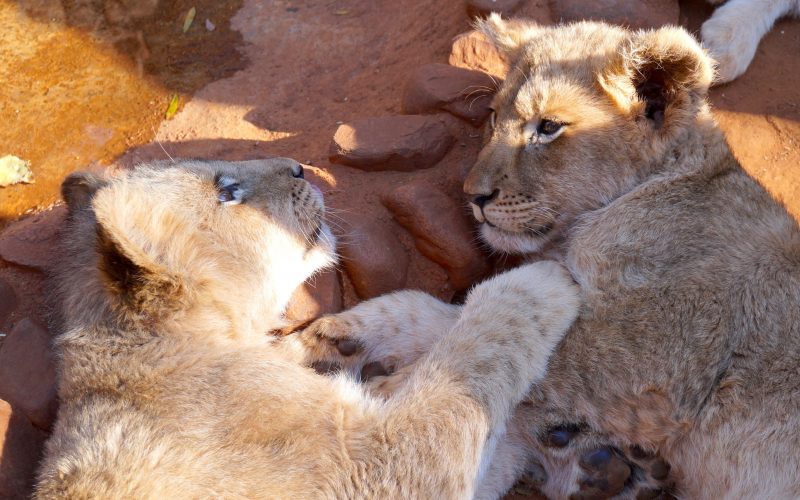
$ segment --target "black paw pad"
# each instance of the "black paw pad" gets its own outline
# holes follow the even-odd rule
[[[335,362],[323,360],[324,361],[316,361],[311,364],[311,368],[315,370],[318,374],[325,375],[335,373],[341,370],[341,365]]]
[[[656,459],[650,466],[650,473],[651,477],[657,480],[662,480],[667,478],[671,469],[670,465],[662,459]]]
[[[581,426],[576,424],[563,424],[550,428],[544,436],[543,443],[545,446],[559,448],[563,448],[567,446],[573,438],[581,432]]]
[[[351,356],[359,352],[363,349],[363,345],[359,342],[355,340],[348,338],[334,340],[334,344],[336,348],[341,355],[346,357]]]
[[[610,447],[604,447],[587,452],[582,456],[579,463],[585,472],[585,476],[580,480],[579,491],[569,497],[573,499],[603,499],[619,494],[624,488],[632,472],[631,468],[615,449]]]
[[[390,374],[389,370],[381,363],[376,361],[368,363],[362,368],[360,376],[361,381],[365,382],[369,380],[374,377],[381,376],[385,376]]]
[[[581,457],[581,466],[587,469],[602,469],[607,467],[609,463],[614,457],[613,449],[606,447],[591,451]]]
[[[630,454],[632,458],[641,460],[654,458],[656,456],[655,453],[650,452],[646,450],[638,445],[634,445],[630,447]]]

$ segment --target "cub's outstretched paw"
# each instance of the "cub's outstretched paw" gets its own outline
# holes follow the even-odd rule
[[[335,315],[325,316],[313,322],[301,332],[296,333],[296,339],[303,347],[305,351],[305,363],[312,367],[320,373],[326,374],[346,370],[357,376],[364,364],[363,355],[365,348],[364,343],[355,336],[361,326],[358,322],[341,314]]]
[[[296,335],[306,352],[306,363],[324,373],[343,370],[364,381],[390,375],[398,369],[412,364],[428,351],[433,343],[451,328],[458,318],[460,308],[440,301],[434,297],[417,291],[401,291],[364,302],[349,310],[338,314],[325,316],[315,321]]]
[[[539,343],[539,335],[552,339],[555,333],[558,337],[555,344],[561,339],[577,315],[580,302],[579,289],[566,269],[554,261],[544,260],[518,267],[495,276],[475,286],[468,295],[462,311],[462,321],[466,326],[479,323],[496,325],[495,330],[524,322],[534,330],[538,330],[537,338],[533,342]]]

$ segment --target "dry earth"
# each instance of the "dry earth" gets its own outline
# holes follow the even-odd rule
[[[0,498],[24,498],[55,410],[54,375],[50,353],[46,274],[58,261],[58,234],[64,210],[57,202],[58,185],[65,174],[76,169],[124,168],[151,158],[200,157],[231,159],[289,156],[314,166],[311,179],[324,190],[343,244],[341,269],[321,275],[296,297],[291,313],[296,320],[349,306],[362,299],[404,287],[422,288],[446,300],[457,300],[472,282],[512,262],[487,255],[477,242],[460,191],[461,181],[479,150],[491,79],[482,73],[447,66],[475,68],[502,76],[502,64],[488,56],[474,39],[452,39],[469,28],[469,15],[491,6],[547,22],[593,16],[638,27],[680,23],[695,32],[712,9],[698,0],[594,0],[470,0],[425,1],[287,0],[24,0],[16,3],[0,0],[0,122],[0,156],[12,154],[31,161],[36,183],[0,189]],[[751,67],[739,80],[711,91],[716,115],[742,163],[798,217],[800,213],[800,73],[796,58],[800,47],[800,22],[781,21],[762,43]],[[173,95],[179,95],[182,109],[170,120],[163,118]],[[182,29],[187,11],[194,6],[197,15],[185,34]]]

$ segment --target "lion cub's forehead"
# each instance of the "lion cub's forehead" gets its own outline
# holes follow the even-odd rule
[[[546,117],[568,121],[582,116],[602,101],[597,82],[598,75],[609,66],[628,35],[625,31],[594,23],[580,23],[573,25],[542,29],[539,35],[522,48],[495,102],[495,107],[512,111],[523,120]]]
[[[141,169],[131,174],[128,180],[128,190],[137,191],[140,196],[167,199],[178,197],[195,196],[212,192],[212,186],[214,179],[213,169],[197,169],[181,165],[160,169]]]
[[[502,110],[504,118],[525,121],[548,119],[565,123],[586,122],[595,122],[596,114],[605,107],[602,95],[591,81],[584,81],[569,75],[540,73],[533,71],[530,75],[497,96],[494,103],[495,109]]]
[[[146,166],[137,168],[111,180],[108,185],[98,191],[92,203],[95,211],[101,219],[113,220],[138,217],[146,217],[159,213],[175,212],[183,210],[196,210],[205,203],[205,199],[213,199],[214,192],[212,182],[209,176],[200,176],[191,170],[180,168],[158,168]]]
[[[622,29],[599,23],[581,22],[568,25],[543,28],[521,49],[518,59],[519,63],[552,73],[591,74],[602,68],[619,49],[630,33]]]

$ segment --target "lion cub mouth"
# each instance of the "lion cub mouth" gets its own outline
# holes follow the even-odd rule
[[[502,221],[492,220],[492,214],[487,215],[482,204],[470,203],[473,216],[479,224],[487,226],[491,229],[505,233],[509,235],[543,237],[553,230],[556,224],[553,220],[547,222],[535,223],[531,221],[519,223],[515,222],[513,227],[507,227]]]
[[[546,235],[553,230],[555,226],[555,222],[551,222],[536,224],[523,224],[522,227],[514,229],[506,228],[493,222],[482,214],[480,218],[476,218],[478,223],[493,229],[499,231],[512,235],[528,235],[542,237]]]
[[[556,223],[552,222],[541,224],[527,224],[516,230],[506,229],[493,223],[485,218],[480,225],[481,238],[490,246],[496,250],[513,254],[521,254],[534,253],[540,251],[550,239],[551,234],[556,227]]]

